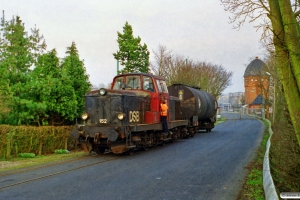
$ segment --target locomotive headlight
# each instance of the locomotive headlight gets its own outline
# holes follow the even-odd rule
[[[107,92],[104,88],[101,88],[99,91],[100,95],[104,96]]]
[[[85,120],[88,118],[88,114],[87,113],[83,113],[81,117],[84,121]]]
[[[117,117],[119,120],[123,120],[125,118],[125,114],[123,113],[118,113]]]

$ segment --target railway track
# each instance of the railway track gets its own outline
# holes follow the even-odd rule
[[[15,170],[7,172],[1,173],[0,175],[1,179],[0,184],[0,190],[6,189],[9,188],[23,184],[33,182],[39,180],[44,179],[61,174],[67,173],[73,171],[82,169],[95,165],[107,162],[118,159],[117,157],[113,157],[111,156],[106,158],[102,157],[102,158],[99,162],[99,155],[85,155],[85,156],[73,159],[70,159],[62,161],[47,164],[31,167],[25,169]],[[76,166],[65,169],[61,169],[56,171],[38,175],[36,177],[30,177],[31,175],[35,176],[35,172],[38,170],[47,170],[47,168],[51,171],[49,168],[56,166],[60,166],[63,165],[67,167],[71,166],[72,164]],[[26,178],[24,178],[19,174],[23,174]],[[93,157],[98,157],[94,159],[88,159]],[[88,161],[88,164],[84,164],[85,162],[83,161]],[[80,163],[76,163],[77,161],[81,161]],[[12,177],[14,176],[18,177],[16,178]],[[33,174],[28,174],[31,172]],[[15,180],[18,179],[20,180]]]
[[[87,158],[85,157],[90,157],[90,155],[84,155],[77,158],[73,158],[60,161],[50,162],[45,164],[41,164],[27,167],[14,170],[4,171],[5,172],[0,172],[0,177],[4,177],[6,176],[20,173],[34,170],[47,167],[53,166],[59,164],[69,163],[69,162],[81,160]]]

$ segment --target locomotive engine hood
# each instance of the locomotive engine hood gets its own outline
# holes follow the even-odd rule
[[[86,107],[86,113],[88,117],[87,122],[88,124],[92,124],[104,126],[107,124],[116,124],[121,125],[123,118],[128,117],[130,111],[135,110],[139,110],[139,106],[141,99],[150,99],[150,94],[146,92],[142,91],[123,90],[119,90],[105,89],[101,88],[100,90],[96,90],[89,92],[85,95]]]

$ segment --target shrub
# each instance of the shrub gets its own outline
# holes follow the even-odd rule
[[[19,152],[18,157],[25,158],[34,158],[35,156],[35,154],[33,153],[20,153]]]
[[[55,150],[55,153],[58,154],[64,154],[69,153],[69,151],[64,149],[59,149]]]

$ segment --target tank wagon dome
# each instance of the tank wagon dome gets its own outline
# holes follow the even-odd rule
[[[259,76],[261,75],[263,70],[266,69],[267,65],[261,60],[256,57],[247,67],[244,74],[244,77],[249,76]]]

